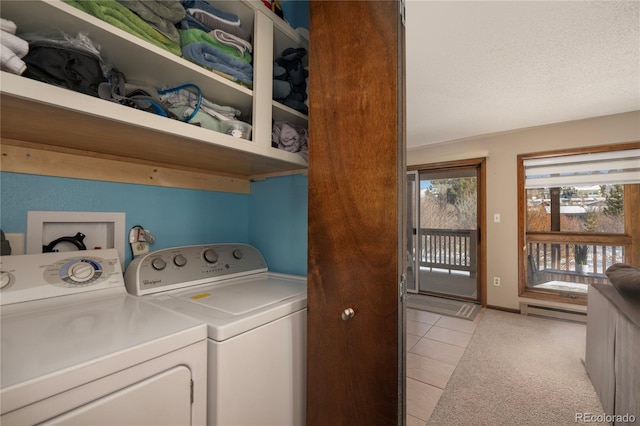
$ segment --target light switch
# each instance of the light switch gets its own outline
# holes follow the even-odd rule
[[[501,215],[499,214],[494,214],[494,223],[500,223],[501,221]]]

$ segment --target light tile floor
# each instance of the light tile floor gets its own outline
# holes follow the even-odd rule
[[[406,368],[407,372],[406,389],[406,403],[407,409],[406,426],[412,426],[425,425],[436,405],[445,387],[473,334],[484,312],[484,309],[471,321],[413,309],[407,309],[406,316],[406,333],[407,341]]]

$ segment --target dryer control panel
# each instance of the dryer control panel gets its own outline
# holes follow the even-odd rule
[[[128,267],[125,273],[125,282],[128,293],[139,296],[187,287],[199,284],[216,282],[264,272],[268,270],[266,262],[261,254],[255,247],[244,244],[210,244],[204,245],[185,246],[160,250],[135,258]]]
[[[71,295],[114,288],[124,288],[124,282],[117,249],[104,249],[102,250],[93,250],[5,256],[0,257],[0,301],[3,306],[16,303]]]

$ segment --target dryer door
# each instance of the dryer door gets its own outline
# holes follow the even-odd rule
[[[191,373],[189,369],[183,366],[178,366],[164,372],[87,404],[43,424],[50,425],[103,425],[107,426],[128,424],[135,425],[191,425]]]
[[[129,371],[130,381],[122,381],[119,374],[112,375],[44,400],[3,416],[2,421],[11,420],[17,423],[31,423],[35,418],[49,419],[40,424],[47,425],[102,425],[106,426],[121,425],[191,425],[191,371],[186,366],[177,366],[146,378],[138,379]],[[85,400],[90,395],[99,396],[89,401]],[[63,414],[59,413],[67,407],[69,409]],[[69,405],[75,400],[77,405]]]

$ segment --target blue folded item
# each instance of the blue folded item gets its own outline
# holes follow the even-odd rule
[[[207,68],[227,74],[241,82],[251,86],[253,82],[253,69],[251,65],[245,62],[239,60],[219,50],[207,43],[191,43],[182,47],[183,57]]]

